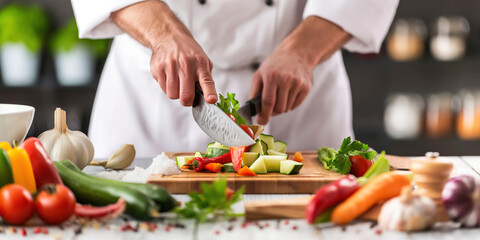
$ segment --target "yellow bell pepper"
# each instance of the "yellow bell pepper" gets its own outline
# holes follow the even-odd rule
[[[1,141],[3,142],[0,142],[0,148],[3,149],[7,152],[11,149],[11,147],[9,143],[5,141]]]
[[[19,149],[15,147],[8,150],[8,155],[12,168],[13,175],[15,183],[21,185],[27,189],[31,193],[36,193],[36,185],[32,166],[29,157],[27,153],[24,149]],[[9,147],[11,146],[7,143]]]

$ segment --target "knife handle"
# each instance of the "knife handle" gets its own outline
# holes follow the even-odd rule
[[[260,92],[259,94],[255,96],[255,97],[251,99],[246,102],[246,105],[248,105],[250,110],[251,116],[254,116],[261,112],[261,105],[262,95]]]
[[[203,96],[203,92],[201,88],[196,84],[195,85],[195,94],[194,101],[192,107],[196,107],[199,103],[201,97],[202,98]]]

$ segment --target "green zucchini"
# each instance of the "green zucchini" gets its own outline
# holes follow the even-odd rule
[[[279,141],[274,141],[274,150],[278,152],[285,153],[286,153],[286,149],[287,145],[285,142]]]
[[[231,163],[225,163],[222,168],[222,172],[231,173],[236,173],[235,169],[233,168],[233,164]]]
[[[285,160],[280,162],[280,173],[288,175],[297,174],[299,173],[301,168],[303,167],[303,163],[301,163],[291,160]]]
[[[267,146],[266,150],[264,147],[264,150],[265,152],[270,149],[274,149],[274,137],[272,135],[262,134],[264,133],[260,134],[259,139],[263,141],[264,141]]]
[[[146,195],[130,187],[122,186],[119,184],[112,184],[106,181],[93,179],[92,177],[86,176],[68,168],[60,162],[55,161],[54,163],[61,177],[63,182],[75,195],[78,201],[84,203],[98,206],[102,206],[114,203],[120,198],[124,199],[126,203],[126,213],[131,216],[141,220],[147,220],[158,216],[157,207],[154,201]],[[64,160],[61,162],[68,161],[69,160]]]
[[[212,143],[208,144],[205,154],[205,157],[210,158],[217,157],[229,152],[229,147],[223,145],[217,142]]]
[[[178,206],[178,202],[170,195],[171,194],[162,187],[150,184],[135,183],[127,182],[123,182],[107,179],[100,178],[91,176],[87,174],[82,171],[71,162],[67,160],[59,162],[66,167],[76,172],[92,179],[97,182],[100,181],[121,186],[126,186],[134,189],[144,194],[150,198],[156,203],[159,208],[159,212],[166,212],[171,210],[175,207]]]

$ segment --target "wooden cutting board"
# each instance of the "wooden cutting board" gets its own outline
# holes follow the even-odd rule
[[[238,190],[241,186],[245,186],[245,193],[250,194],[312,194],[320,187],[343,176],[338,173],[326,170],[324,168],[317,158],[317,152],[314,151],[302,152],[305,159],[303,167],[298,175],[285,175],[278,173],[272,173],[255,176],[240,176],[235,173],[223,173],[222,175],[228,177],[228,186],[233,189]],[[200,184],[203,182],[213,182],[218,176],[218,174],[191,171],[183,171],[181,174],[169,176],[153,175],[148,178],[148,183],[156,184],[163,187],[171,193],[176,194],[186,194],[193,191],[200,191]],[[187,153],[166,153],[171,158],[178,156],[190,156],[195,154],[186,152]],[[293,158],[294,153],[289,153],[289,159]],[[401,160],[397,162],[404,163]]]

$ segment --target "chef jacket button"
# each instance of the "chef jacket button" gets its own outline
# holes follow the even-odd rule
[[[260,64],[259,62],[255,62],[251,64],[251,68],[255,71],[259,68]]]
[[[206,3],[206,0],[199,0],[199,2],[202,6],[203,5]]]
[[[274,2],[272,1],[274,0],[265,0],[265,4],[268,6],[272,6]]]

